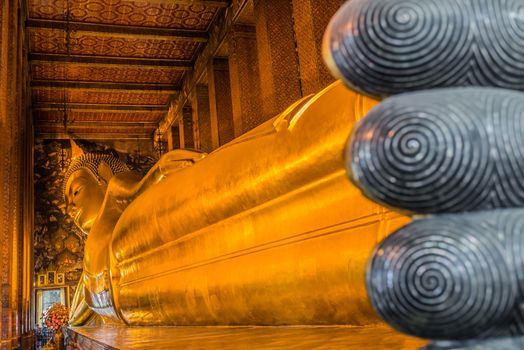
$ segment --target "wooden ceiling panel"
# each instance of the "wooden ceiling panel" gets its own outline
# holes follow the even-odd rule
[[[99,128],[88,129],[90,133],[97,134],[113,133],[128,134],[150,134],[154,131],[154,127],[152,128],[137,127],[127,128],[122,127],[117,129],[113,128],[107,128],[109,127],[103,128],[99,127]],[[73,133],[86,132],[86,129],[82,128],[76,128],[72,125],[68,130]]]
[[[48,88],[33,88],[32,93],[33,103],[40,103],[44,102],[57,103],[63,103],[65,98],[64,93],[68,94],[67,95],[66,103],[73,103],[106,104],[135,105],[167,105],[170,101],[172,94],[168,92],[157,92],[153,91],[149,92],[135,91],[102,90],[92,89],[70,89]]]
[[[193,1],[199,4],[182,4],[178,1],[161,0],[151,1],[105,0],[77,0],[68,2],[63,0],[29,0],[29,17],[37,19],[67,20],[67,7],[69,7],[70,21],[93,23],[113,24],[133,26],[160,27],[199,30],[207,30],[219,7],[225,6],[228,2],[218,1]]]
[[[152,135],[155,130],[151,128],[135,127],[125,127],[121,126],[115,127],[110,126],[94,128],[80,128],[72,127],[67,129],[67,135],[64,131],[64,128],[58,125],[56,126],[40,126],[35,129],[35,133],[39,136],[44,135],[45,138],[70,138],[72,133],[76,137],[84,139],[119,139],[128,138],[133,139],[138,135],[144,136],[142,138],[152,139]]]
[[[32,53],[41,53],[71,55],[83,55],[138,58],[166,58],[180,60],[191,60],[200,44],[200,42],[182,39],[174,39],[162,37],[143,36],[142,37],[122,34],[112,34],[84,32],[79,31],[70,33],[70,46],[68,51],[66,41],[66,31],[60,29],[38,28],[29,28],[29,34],[30,48]]]
[[[171,100],[177,96],[186,72],[193,68],[197,55],[209,39],[209,29],[217,16],[228,12],[221,10],[231,5],[230,0],[27,0],[28,18],[26,22],[30,52],[32,101],[36,133],[54,138],[67,137],[64,122],[64,107],[67,111],[67,131],[89,139],[138,137],[151,139],[159,121],[164,117]]]
[[[68,112],[68,125],[72,127],[76,122],[149,122],[147,123],[156,122],[166,113],[156,111],[152,112],[106,111],[108,112],[96,111],[77,111],[73,110]],[[63,123],[64,112],[59,110],[35,110],[34,114],[36,122],[49,121]],[[96,123],[93,127],[100,128],[100,123]],[[154,128],[158,125],[149,126]]]
[[[184,72],[180,70],[171,68],[126,66],[120,65],[88,64],[74,64],[63,62],[46,62],[41,61],[32,63],[32,80],[39,80],[83,81],[122,83],[154,83],[180,85]]]

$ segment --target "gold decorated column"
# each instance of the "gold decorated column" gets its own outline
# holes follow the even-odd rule
[[[194,126],[193,115],[192,110],[190,106],[184,106],[182,113],[182,120],[183,134],[184,146],[181,148],[195,148]]]
[[[234,136],[237,137],[259,125],[264,121],[261,117],[262,104],[260,96],[260,90],[259,69],[256,45],[256,37],[252,31],[233,31],[230,41],[230,48],[229,65],[234,131]]]
[[[1,282],[0,335],[0,349],[17,348],[29,344],[30,340],[22,342],[21,333],[29,333],[32,327],[30,311],[32,280],[31,265],[32,202],[32,159],[30,155],[32,151],[27,143],[32,141],[32,134],[28,128],[27,101],[26,97],[27,87],[27,63],[23,49],[24,33],[23,20],[19,14],[24,12],[17,0],[8,0],[0,2],[0,158],[2,162],[0,169],[0,194],[2,198],[0,209],[0,278]]]
[[[262,97],[262,113],[264,121],[283,111],[292,103],[302,97],[299,75],[298,57],[296,53],[291,0],[279,1],[271,1],[257,0],[254,5],[254,10],[256,25],[256,33],[261,86],[260,93]]]
[[[179,148],[185,148],[185,142],[184,137],[185,139],[184,132],[184,123],[183,118],[180,118],[178,121],[177,125],[179,132],[178,136],[179,138]]]
[[[168,150],[170,151],[172,150],[181,148],[180,145],[180,135],[179,128],[178,124],[169,128],[167,133],[168,135]]]
[[[210,111],[210,120],[212,143],[213,150],[224,144],[234,139],[234,131],[232,105],[231,89],[230,80],[229,63],[227,58],[214,58],[208,65],[207,69],[208,87]]]
[[[297,47],[301,85],[303,96],[320,91],[335,80],[329,72],[322,59],[321,54],[323,34],[331,18],[335,13],[344,1],[339,0],[335,1],[315,0],[292,0],[295,38],[297,43]]]
[[[210,152],[213,150],[211,136],[211,129],[210,110],[208,89],[207,85],[199,84],[194,87],[192,94],[192,98],[193,120],[198,138],[198,143],[196,148],[205,152]]]

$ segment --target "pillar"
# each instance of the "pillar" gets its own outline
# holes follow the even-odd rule
[[[178,127],[179,132],[178,137],[179,135],[179,144],[181,149],[184,149],[185,147],[185,142],[184,121],[182,116],[178,121],[178,125],[174,127]]]
[[[30,152],[27,148],[27,142],[32,142],[27,113],[27,66],[26,55],[23,49],[24,37],[23,12],[19,7],[19,2],[15,0],[0,1],[0,160],[3,164],[0,168],[0,195],[3,201],[0,210],[0,349],[19,348],[22,344],[22,334],[29,334],[32,328],[30,310],[32,290],[31,258],[32,214],[32,166]],[[24,345],[29,344],[26,338]]]
[[[231,91],[229,65],[229,60],[226,58],[215,58],[208,64],[207,71],[208,83],[209,105],[210,122],[212,149],[215,149],[224,144],[234,139],[235,135],[233,120],[232,102]]]
[[[173,144],[173,136],[171,130],[171,128],[168,128],[165,133],[165,136],[167,140],[167,149],[168,151],[172,151],[174,149]]]
[[[191,118],[190,123],[192,131],[191,130],[193,137],[193,144],[192,148],[200,150],[201,145],[200,147],[199,127],[199,123],[198,119],[199,117],[197,112],[193,107],[194,104],[190,101],[189,100],[191,111]]]
[[[168,132],[168,147],[169,151],[181,148],[180,145],[180,135],[179,128],[178,124],[176,125],[171,127]]]
[[[229,66],[233,121],[234,132],[234,136],[237,137],[250,130],[265,121],[262,111],[262,105],[260,87],[259,70],[256,41],[256,38],[253,32],[242,32],[234,31],[230,38],[230,47]]]
[[[192,108],[190,106],[186,106],[183,108],[182,117],[183,136],[184,144],[184,148],[195,148],[194,128]]]
[[[344,1],[342,0],[292,0],[295,38],[296,38],[302,94],[307,95],[318,92],[327,86],[335,80],[329,72],[322,59],[322,45],[323,35],[328,24],[331,18],[335,13]]]
[[[203,84],[197,84],[192,91],[192,99],[193,119],[197,132],[196,132],[198,143],[196,143],[196,148],[208,153],[213,150],[212,141],[211,130],[210,109],[208,89],[208,86]]]
[[[293,12],[291,0],[275,1],[258,0],[254,3],[254,8],[260,77],[261,88],[260,92],[262,99],[262,111],[263,119],[266,120],[285,110],[290,105],[302,97],[300,82],[299,63],[297,55],[293,22]]]

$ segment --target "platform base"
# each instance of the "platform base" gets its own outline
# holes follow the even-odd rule
[[[424,341],[402,335],[388,328],[381,327],[75,327],[66,329],[66,350],[112,350],[151,349],[160,350],[197,349],[244,350],[248,349],[279,350],[289,349],[304,350],[310,349],[381,350],[415,350],[424,345]]]

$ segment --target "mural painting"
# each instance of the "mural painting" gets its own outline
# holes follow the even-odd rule
[[[34,161],[35,211],[34,251],[35,269],[35,278],[39,278],[36,284],[40,287],[51,284],[48,275],[52,274],[54,284],[68,285],[70,289],[70,295],[74,295],[75,289],[82,272],[83,248],[87,236],[77,228],[73,221],[66,213],[66,208],[62,191],[62,180],[72,158],[71,144],[69,140],[48,140],[36,139],[35,144]],[[97,143],[80,140],[75,140],[78,146],[86,152],[99,153],[110,153],[118,157],[126,163],[130,169],[145,174],[157,160],[151,141],[145,140],[138,141]]]

